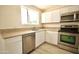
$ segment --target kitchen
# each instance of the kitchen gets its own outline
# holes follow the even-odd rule
[[[0,5],[0,54],[29,54],[27,53],[32,54],[68,54],[79,53],[79,45],[78,47],[79,43],[79,5],[45,5],[47,6],[43,5],[21,5],[23,6],[19,5]]]

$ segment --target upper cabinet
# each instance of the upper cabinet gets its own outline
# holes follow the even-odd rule
[[[42,13],[42,23],[47,23],[56,22],[60,22],[60,14],[59,10],[53,10],[55,11],[46,12]]]
[[[42,13],[42,21],[40,22],[45,23],[46,23],[50,21],[51,17],[51,12],[44,12],[46,13]]]
[[[60,22],[60,11],[58,10],[54,10],[52,13],[51,17],[53,18],[51,19],[53,23],[54,22]]]
[[[67,6],[60,9],[60,14],[66,13],[70,12],[79,11],[79,5],[74,5],[70,6]]]
[[[42,12],[42,23],[49,23],[56,22],[60,22],[61,18],[60,20],[61,16],[60,18],[61,14],[72,12],[77,11],[79,11],[79,6],[77,5],[71,5],[73,6],[69,5],[71,6],[65,6],[65,7],[54,10],[44,12],[43,14]]]

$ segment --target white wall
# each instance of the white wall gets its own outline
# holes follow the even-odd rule
[[[13,28],[22,28],[31,27],[32,25],[31,26],[27,25],[22,25],[21,22],[21,12],[20,5],[0,5],[0,29]],[[38,10],[38,12],[39,12],[39,11]]]
[[[0,6],[0,28],[12,28],[21,26],[21,20],[20,22],[21,18],[21,14],[20,16],[21,13],[20,10],[20,6],[9,6],[3,5],[5,6]]]

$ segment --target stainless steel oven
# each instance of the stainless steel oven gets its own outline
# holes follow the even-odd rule
[[[60,44],[61,44],[74,48],[78,48],[79,42],[79,35],[78,34],[68,33],[63,32],[59,32],[59,41],[58,39],[59,43]]]
[[[59,47],[67,50],[72,52],[76,52],[77,53],[78,52],[79,40],[79,29],[78,25],[62,25],[59,31],[59,38],[58,43]]]

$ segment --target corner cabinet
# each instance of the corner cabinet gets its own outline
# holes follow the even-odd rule
[[[58,44],[58,32],[46,31],[46,42],[56,45]]]
[[[6,53],[9,54],[22,54],[22,36],[15,36],[17,37],[13,37],[6,39],[5,38],[5,43]]]
[[[39,30],[37,31],[35,36],[36,36],[35,42],[35,46],[36,48],[41,45],[41,44],[45,42],[45,30]]]
[[[60,11],[58,10],[53,10],[55,11],[52,11],[48,12],[50,11],[42,13],[42,23],[47,23],[56,22],[60,22]]]

